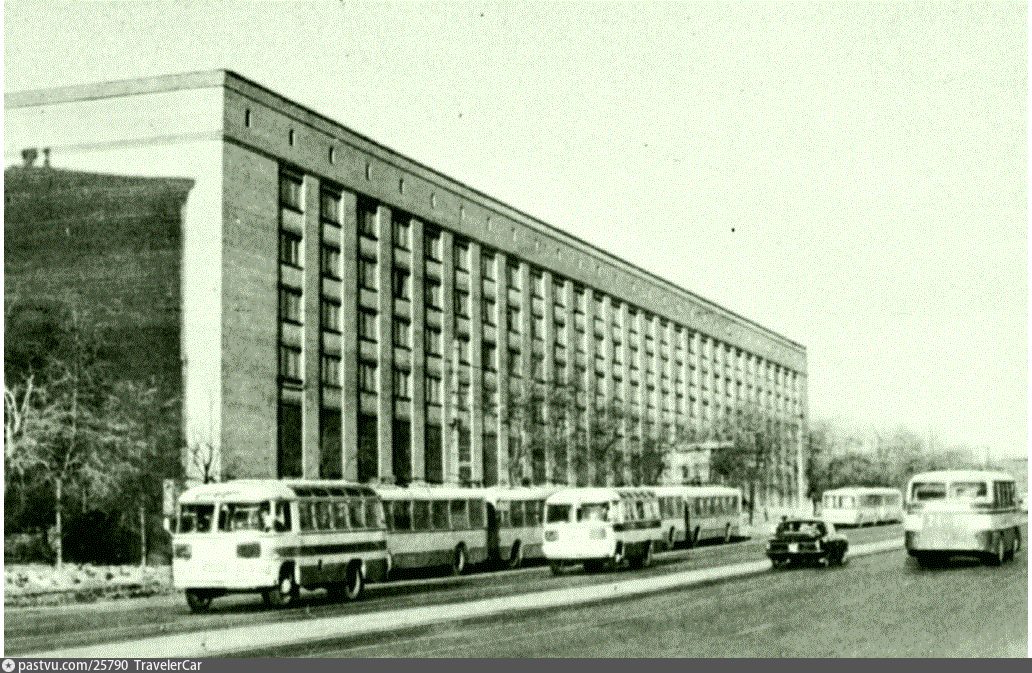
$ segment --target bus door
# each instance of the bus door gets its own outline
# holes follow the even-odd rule
[[[499,519],[495,503],[488,501],[486,505],[487,541],[488,551],[489,556],[493,558],[500,558]]]

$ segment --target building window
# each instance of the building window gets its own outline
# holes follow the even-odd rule
[[[360,258],[358,262],[361,287],[370,290],[376,291],[378,287],[378,261],[366,258]]]
[[[295,267],[301,267],[301,250],[302,236],[293,232],[280,230],[280,252],[279,257],[281,262]]]
[[[280,316],[281,320],[291,323],[300,324],[302,320],[302,293],[300,289],[285,287],[281,287],[280,292]]]
[[[462,241],[464,242],[456,242],[454,247],[455,257],[455,265],[458,270],[469,272],[470,268],[470,247],[468,242]]]
[[[298,347],[281,345],[280,350],[280,378],[285,381],[298,382],[302,382],[301,356],[302,350]]]
[[[341,277],[341,251],[338,246],[324,243],[322,247],[322,272],[325,277],[339,280]]]
[[[538,355],[532,355],[532,376],[536,381],[543,382],[544,380],[544,358]]]
[[[378,239],[378,227],[377,206],[375,202],[366,198],[360,198],[358,204],[358,229],[359,235],[372,239]]]
[[[455,312],[458,317],[469,318],[470,316],[470,294],[462,290],[455,290]]]
[[[461,337],[455,340],[459,362],[462,364],[470,364],[470,344],[469,337]]]
[[[394,369],[393,374],[394,397],[397,399],[410,400],[412,395],[411,386],[411,372],[400,369]]]
[[[521,286],[519,268],[518,264],[514,263],[506,263],[507,274],[507,283],[509,287],[516,289],[520,289]]]
[[[497,257],[492,253],[482,253],[481,258],[481,268],[483,279],[494,281],[497,279]]]
[[[532,275],[532,288],[533,296],[541,298],[544,296],[544,276],[542,272],[534,272]]]
[[[366,361],[362,361],[359,368],[360,388],[363,392],[374,393],[378,392],[378,378],[377,371],[378,367],[376,363]]]
[[[533,316],[532,323],[532,338],[540,340],[544,340],[544,318],[541,316]]]
[[[519,307],[511,306],[507,306],[507,319],[509,332],[520,333],[521,331],[521,312]]]
[[[493,326],[496,325],[496,310],[497,306],[495,301],[484,297],[482,304],[482,316],[483,322],[487,325]]]
[[[393,325],[393,329],[394,345],[400,347],[407,348],[411,348],[411,325],[409,321],[395,318]]]
[[[442,356],[442,335],[440,330],[431,328],[426,330],[425,334],[426,350],[427,354],[431,355]]]
[[[322,220],[340,225],[342,219],[341,214],[341,194],[337,192],[326,190],[321,192],[320,203],[320,213]]]
[[[359,313],[358,319],[359,335],[360,339],[366,340],[374,343],[378,341],[378,313],[374,309],[362,308]]]
[[[441,231],[435,228],[427,227],[425,231],[425,255],[430,259],[436,261],[442,261],[443,257],[443,236]]]
[[[394,297],[406,300],[411,300],[411,273],[402,269],[394,268]]]
[[[410,216],[404,213],[398,212],[393,212],[392,219],[394,245],[400,249],[411,250],[411,223]]]
[[[490,343],[484,343],[482,350],[482,366],[487,371],[493,372],[497,371],[497,345]]]
[[[425,376],[426,402],[429,405],[441,405],[442,401],[442,379],[432,375]]]
[[[332,387],[340,387],[340,372],[341,358],[337,355],[327,354],[323,354],[321,360],[321,380],[324,385]]]
[[[303,181],[301,176],[293,173],[283,172],[280,178],[280,206],[286,208],[300,212],[302,210],[303,198]]]
[[[427,307],[440,310],[442,307],[442,287],[440,282],[428,278],[425,282],[425,299]]]
[[[291,477],[300,477],[302,473],[302,416],[301,405],[295,402],[280,401],[279,405],[278,450],[278,474],[280,478]]]
[[[323,298],[321,306],[321,325],[323,329],[334,332],[340,332],[341,326],[341,304],[337,301]]]
[[[508,364],[509,374],[512,376],[522,376],[523,371],[521,353],[517,350],[509,350],[508,357]]]

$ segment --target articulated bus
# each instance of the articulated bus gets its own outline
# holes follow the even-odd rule
[[[822,497],[822,518],[837,526],[860,526],[902,521],[903,516],[903,501],[901,492],[897,489],[884,487],[846,487],[825,491]]]
[[[557,491],[559,487],[517,487],[511,488],[494,487],[486,489],[488,545],[489,558],[498,565],[513,569],[519,567],[524,560],[542,558],[544,504],[547,497]]]
[[[337,481],[242,480],[194,486],[181,494],[173,527],[173,580],[175,588],[184,590],[189,607],[197,613],[209,609],[212,599],[230,593],[259,592],[267,604],[284,607],[297,601],[300,589],[326,588],[337,599],[358,599],[367,581],[383,581],[389,570],[384,513],[380,499],[371,488]]]
[[[742,503],[741,490],[723,486],[657,486],[648,488],[657,495],[660,508],[665,547],[669,550],[682,543],[691,545],[701,540],[720,539],[727,542],[740,534]]]
[[[1001,472],[967,470],[926,472],[913,476],[906,487],[907,505],[904,521],[905,545],[908,553],[920,564],[951,555],[977,555],[997,566],[1014,557],[1021,545],[1018,497],[1014,478]]]
[[[650,564],[654,547],[662,545],[664,541],[657,495],[649,488],[569,488],[554,493],[546,499],[543,553],[555,574],[561,573],[564,566],[581,562],[587,572],[597,571],[608,565],[619,566],[626,560],[634,567],[644,567]]]
[[[387,547],[393,569],[429,568],[447,565],[455,575],[463,574],[471,564],[481,563],[487,559],[487,533],[484,489],[446,486],[428,486],[415,485],[407,487],[379,486],[373,487],[382,500],[387,511]]]

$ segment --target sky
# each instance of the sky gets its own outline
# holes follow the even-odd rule
[[[877,429],[904,426],[942,442],[971,444],[1001,456],[1027,452],[1027,20],[1025,3],[690,3],[336,3],[6,3],[4,10],[4,89],[13,91],[217,68],[230,68],[373,139],[731,309],[807,347],[810,417]]]

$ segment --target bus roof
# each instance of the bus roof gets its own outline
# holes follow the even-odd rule
[[[565,488],[554,493],[547,498],[548,503],[565,504],[571,504],[581,502],[607,502],[635,498],[654,499],[656,496],[652,489],[648,488],[620,487],[579,487],[577,488]]]
[[[385,485],[377,485],[372,488],[383,500],[423,499],[428,500],[451,500],[477,498],[485,498],[485,489],[477,487],[465,487],[442,485],[433,485],[420,484],[407,486]]]
[[[917,481],[929,481],[933,480],[950,481],[960,481],[964,480],[987,481],[991,480],[998,481],[1015,481],[1014,477],[1009,474],[998,471],[976,470],[941,470],[939,471],[931,471],[916,474],[909,479],[910,483]]]
[[[823,495],[852,495],[875,494],[901,494],[900,489],[889,487],[873,487],[850,486],[834,489],[830,489],[823,492]]]
[[[672,485],[670,486],[660,486],[648,487],[659,496],[665,496],[678,495],[686,497],[699,497],[722,496],[741,495],[740,489],[719,485],[704,485],[700,486],[682,485]]]
[[[186,490],[179,497],[180,502],[189,503],[219,501],[257,502],[275,499],[293,499],[299,497],[367,497],[375,495],[374,491],[368,486],[335,480],[259,480],[234,480],[226,482],[196,485]]]
[[[562,486],[542,486],[520,487],[508,487],[497,486],[484,489],[484,498],[490,502],[496,502],[500,500],[525,500],[544,499],[563,488]]]

